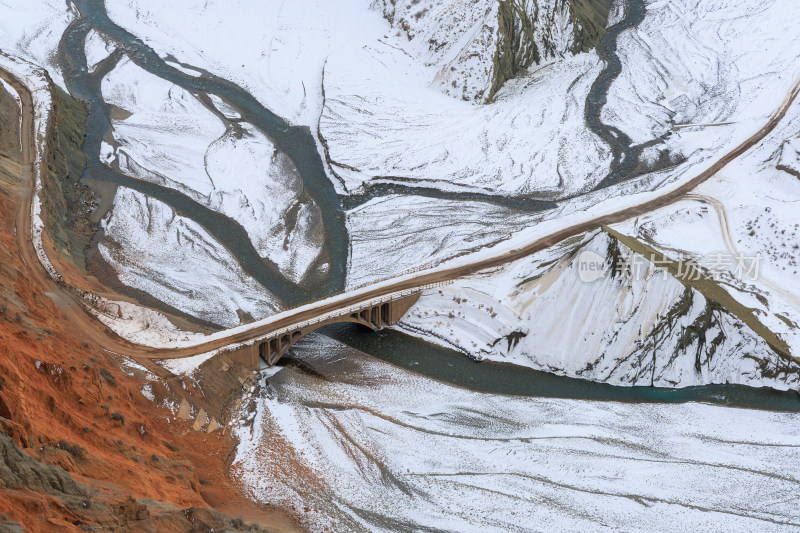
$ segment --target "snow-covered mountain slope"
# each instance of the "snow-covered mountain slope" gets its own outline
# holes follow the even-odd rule
[[[64,31],[72,20],[75,13],[73,6],[61,0],[38,0],[34,1],[0,0],[0,50],[6,53],[22,57],[39,66],[46,68],[53,80],[63,88],[64,84],[60,68],[55,57],[59,42]]]
[[[129,286],[143,291],[187,314],[221,326],[236,326],[245,319],[270,314],[278,308],[274,298],[260,284],[244,273],[227,250],[194,222],[176,214],[163,203],[126,188],[118,188],[114,202],[114,208],[102,222],[103,237],[98,247],[103,257],[116,271],[120,281]]]
[[[503,268],[424,296],[404,321],[408,330],[459,348],[475,357],[508,361],[536,368],[613,383],[682,386],[710,383],[735,383],[797,389],[800,368],[795,361],[800,353],[800,294],[797,235],[800,231],[800,180],[786,167],[792,156],[792,144],[800,128],[800,110],[794,108],[763,142],[693,191],[685,200],[613,227],[617,231],[645,243],[673,259],[690,258],[720,277],[719,286],[742,307],[726,309],[695,290],[689,290],[664,272],[624,282],[608,279],[584,284],[575,270],[580,251],[591,250],[605,258],[613,247],[626,251],[603,233],[584,243],[569,242]],[[770,346],[774,334],[789,356],[781,356]],[[752,314],[758,331],[743,323],[741,311]]]
[[[320,122],[320,135],[327,146],[332,170],[348,190],[357,190],[364,182],[385,181],[434,187],[445,190],[471,190],[500,195],[573,194],[590,189],[606,175],[610,161],[608,148],[587,127],[584,120],[584,103],[592,82],[601,69],[597,57],[590,53],[567,57],[562,61],[538,67],[523,79],[512,81],[492,105],[480,106],[447,97],[424,83],[424,70],[393,45],[381,42],[373,46],[335,54],[328,59],[325,71],[325,106]]]
[[[103,98],[118,109],[112,116],[114,146],[105,144],[104,160],[128,175],[179,190],[196,201],[238,222],[247,232],[259,255],[272,261],[291,279],[300,282],[322,250],[320,213],[314,202],[304,194],[301,180],[293,163],[262,133],[246,122],[224,118],[224,102],[217,100],[222,109],[210,109],[184,89],[146,72],[128,60],[124,60],[103,81]]]
[[[361,42],[375,38],[389,30],[388,24],[378,12],[370,9],[371,0],[343,0],[332,2],[324,0],[270,1],[237,2],[233,10],[229,0],[179,0],[166,3],[156,0],[107,0],[106,7],[113,20],[142,39],[164,57],[170,55],[182,63],[207,70],[241,85],[269,109],[293,123],[314,126],[319,116],[321,100],[321,74],[325,58],[333,51],[352,41]]]
[[[800,525],[800,511],[793,498],[798,488],[800,439],[797,414],[734,409],[697,403],[678,405],[578,401],[475,393],[430,379],[363,355],[318,336],[295,349],[306,368],[288,366],[267,379],[251,421],[236,430],[241,442],[232,471],[253,499],[309,509],[302,516],[310,531],[653,531],[793,531]]]
[[[553,194],[566,197],[593,187],[608,171],[608,147],[585,126],[586,98],[601,66],[594,52],[547,59],[507,83],[491,105],[477,106],[459,99],[441,97],[442,93],[430,84],[430,59],[419,51],[420,44],[396,34],[371,45],[339,49],[329,57],[324,71],[325,105],[320,122],[320,135],[326,145],[331,168],[350,191],[372,181],[427,184],[446,189],[466,188],[506,195]],[[717,132],[727,140],[752,127],[771,112],[800,73],[796,52],[800,42],[789,26],[800,16],[797,2],[778,0],[755,4],[748,2],[647,1],[644,22],[621,33],[618,45],[622,71],[612,85],[600,118],[630,136],[634,144],[641,145],[644,172],[664,158],[675,163],[700,150],[712,154],[727,143],[688,130],[669,136],[673,124],[731,121],[736,123]]]
[[[430,84],[450,96],[467,101],[485,102],[491,99],[504,83],[532,65],[559,57],[569,52],[590,50],[604,34],[609,17],[611,0],[597,0],[593,2],[546,0],[452,0],[446,1],[424,0],[380,0],[383,13],[399,36],[404,36],[408,43],[397,43],[408,53],[430,69]]]
[[[508,362],[565,375],[624,385],[688,386],[712,383],[737,383],[786,389],[800,386],[800,366],[776,353],[769,344],[732,312],[692,287],[687,287],[657,265],[651,265],[608,234],[593,233],[580,240],[571,239],[554,248],[490,272],[462,280],[423,296],[400,324],[405,331],[458,348],[474,357]],[[589,282],[582,278],[578,270],[587,251],[607,260],[609,266],[630,265],[631,275],[622,272]]]
[[[668,133],[674,124],[736,122],[729,130],[735,131],[752,119],[761,121],[772,112],[800,73],[797,51],[800,45],[794,26],[800,17],[800,4],[789,0],[768,0],[760,3],[747,0],[711,0],[698,3],[691,0],[649,0],[644,21],[636,28],[623,32],[620,36],[618,46],[623,72],[612,85],[602,117],[605,122],[622,130],[637,143],[644,143]],[[681,135],[666,141],[670,150],[681,152]]]
[[[800,180],[786,166],[793,140],[800,129],[800,111],[794,110],[762,143],[696,189],[682,202],[660,209],[617,227],[620,231],[645,241],[667,254],[694,257],[701,264],[719,271],[727,289],[735,299],[748,308],[756,309],[760,320],[767,328],[780,336],[795,357],[800,354],[800,275],[798,236],[800,232]],[[752,270],[751,275],[742,280],[741,270]]]
[[[430,83],[446,94],[469,101],[483,101],[488,97],[492,83],[494,53],[498,45],[498,1],[453,0],[447,1],[423,0],[403,0],[399,1],[379,0],[379,4],[384,17],[391,23],[395,36],[407,41],[402,47],[429,68],[427,75]]]
[[[384,13],[399,31],[376,42],[339,49],[328,58],[323,79],[325,102],[318,130],[333,172],[348,190],[358,190],[363,183],[385,181],[434,187],[445,190],[473,190],[501,195],[570,195],[589,190],[608,173],[609,149],[585,126],[584,105],[590,88],[601,68],[595,53],[573,55],[566,52],[589,49],[605,31],[584,29],[570,2],[529,1],[519,2],[486,2],[385,2]],[[471,102],[485,102],[511,78],[515,77],[490,105],[476,106]],[[609,12],[598,1],[592,9],[604,12],[604,22]],[[574,144],[581,144],[580,154],[570,157]]]

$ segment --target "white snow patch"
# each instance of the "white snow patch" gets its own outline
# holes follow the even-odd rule
[[[372,0],[342,0],[335,2],[323,0],[298,0],[291,2],[241,2],[233,6],[228,0],[177,0],[166,3],[155,0],[108,0],[106,4],[110,18],[142,39],[162,56],[172,55],[185,64],[191,64],[239,84],[273,112],[296,124],[315,126],[321,109],[321,75],[326,58],[334,51],[350,43],[360,43],[376,38],[388,30],[388,24],[378,13],[369,9]]]
[[[600,402],[520,397],[472,392],[416,375],[319,338],[295,347],[300,357],[328,379],[321,379],[287,368],[268,381],[253,426],[233,429],[241,441],[231,470],[250,497],[262,502],[297,508],[309,507],[303,525],[313,531],[391,531],[402,530],[491,531],[595,531],[601,522],[610,530],[645,531],[657,523],[663,531],[712,530],[790,530],[800,519],[798,510],[791,496],[797,489],[800,442],[800,415],[728,408],[694,403],[678,405]]]
[[[39,66],[46,68],[48,73],[59,87],[66,88],[56,59],[59,42],[67,27],[78,14],[71,4],[62,0],[0,0],[0,48],[4,53],[16,56]]]
[[[241,321],[238,312],[242,311],[254,316],[263,316],[276,311],[277,304],[269,292],[244,272],[229,251],[219,244],[200,226],[187,218],[176,215],[166,204],[127,188],[121,187],[117,190],[113,210],[100,222],[105,236],[97,247],[105,260],[114,267],[120,280],[127,285],[141,290],[186,313],[223,326],[239,325]]]
[[[102,35],[91,29],[86,39],[86,56],[89,72],[93,72],[99,63],[106,58],[115,50],[116,46]]]

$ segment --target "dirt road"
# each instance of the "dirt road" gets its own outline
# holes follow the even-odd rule
[[[160,349],[132,344],[119,337],[87,313],[68,291],[53,281],[39,262],[30,237],[31,225],[30,207],[33,193],[33,169],[35,153],[32,100],[25,87],[7,73],[0,71],[0,75],[19,92],[23,103],[23,160],[25,171],[22,177],[24,184],[17,220],[17,243],[30,272],[31,279],[46,288],[59,305],[74,308],[75,327],[82,330],[83,334],[107,350],[137,358],[182,358],[217,350],[230,345],[247,341],[324,314],[401,291],[460,278],[519,259],[552,246],[563,240],[595,229],[601,226],[620,222],[669,204],[681,198],[765,138],[784,117],[800,92],[800,80],[796,81],[779,107],[756,133],[719,159],[704,171],[674,190],[666,192],[656,199],[584,222],[572,225],[520,247],[491,258],[482,259],[468,264],[421,273],[414,278],[383,285],[373,290],[363,291],[356,295],[339,295],[299,309],[294,313],[265,325],[256,323],[218,339],[187,348],[171,349]]]

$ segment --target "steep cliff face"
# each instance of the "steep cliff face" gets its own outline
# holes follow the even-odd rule
[[[488,95],[490,101],[505,83],[535,63],[555,58],[566,53],[576,53],[588,51],[596,46],[605,34],[612,0],[501,0],[498,5],[498,24],[497,41],[492,71],[491,88]]]
[[[0,531],[13,530],[15,522],[27,531],[106,531],[113,530],[168,531],[251,530],[237,519],[214,512],[210,507],[222,508],[234,516],[254,511],[242,500],[229,509],[227,504],[241,498],[224,475],[227,457],[234,443],[219,434],[189,431],[190,423],[172,419],[172,413],[149,402],[140,391],[143,381],[122,371],[104,351],[89,341],[71,323],[69,314],[83,312],[77,308],[65,312],[30,281],[12,237],[16,210],[8,197],[17,193],[0,172],[0,240],[6,245],[0,248]],[[147,382],[150,389],[160,386],[157,382]]]
[[[20,148],[19,141],[20,126],[17,112],[18,104],[15,99],[2,83],[0,83],[0,116],[0,148],[0,155],[8,158],[14,161],[18,161]]]
[[[381,0],[384,15],[397,31],[406,35],[414,52],[420,55],[427,66],[434,66],[438,69],[432,82],[448,95],[470,101],[489,102],[505,83],[532,65],[570,53],[586,51],[594,47],[604,35],[612,0],[451,0],[447,2],[428,0]]]
[[[431,0],[381,0],[384,17],[392,24],[398,35],[405,35],[408,40],[407,47],[412,55],[418,57],[424,65],[435,68],[432,84],[450,96],[469,101],[481,102],[486,100],[492,75],[492,56],[497,44],[497,29],[498,17],[497,2],[493,0],[449,0],[445,1]]]
[[[48,128],[46,144],[48,160],[43,178],[43,207],[46,227],[56,251],[81,268],[85,266],[84,252],[96,230],[89,217],[94,205],[94,197],[89,188],[79,181],[86,166],[86,158],[81,149],[86,132],[86,122],[87,112],[86,107],[54,84],[52,95],[53,101],[52,120]]]

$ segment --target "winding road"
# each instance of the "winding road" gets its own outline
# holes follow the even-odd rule
[[[22,125],[24,138],[22,160],[25,169],[23,174],[24,200],[19,203],[17,215],[17,246],[29,269],[30,279],[44,288],[59,305],[75,308],[74,326],[105,350],[136,358],[174,359],[204,354],[262,337],[281,329],[339,310],[404,291],[414,290],[463,277],[519,259],[552,246],[563,240],[595,229],[603,225],[615,224],[640,215],[680,199],[765,138],[785,116],[800,92],[800,78],[795,82],[778,107],[763,126],[746,140],[695,176],[653,198],[634,205],[564,227],[510,250],[505,250],[494,256],[464,262],[456,266],[443,266],[382,282],[354,291],[332,296],[262,320],[215,334],[209,340],[178,348],[164,349],[133,344],[119,337],[86,312],[71,292],[51,279],[39,261],[31,237],[31,208],[35,159],[35,139],[32,97],[22,83],[10,74],[0,70],[0,76],[18,91],[22,101],[23,113]]]

